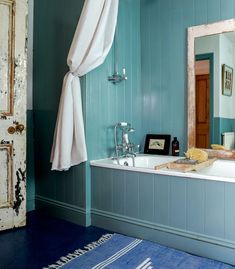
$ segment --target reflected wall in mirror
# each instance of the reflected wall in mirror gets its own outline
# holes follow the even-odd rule
[[[211,155],[216,155],[221,154],[222,156],[226,153],[228,157],[235,157],[235,152],[232,151],[235,149],[234,141],[235,129],[235,86],[234,80],[230,73],[227,78],[232,79],[232,95],[224,95],[222,89],[222,67],[224,64],[229,67],[229,70],[234,70],[235,66],[235,19],[204,25],[196,26],[188,28],[188,147],[210,148],[212,144],[224,145],[226,151],[221,152],[210,150]]]

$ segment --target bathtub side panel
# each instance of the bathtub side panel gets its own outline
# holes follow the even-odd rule
[[[125,202],[125,215],[134,218],[139,218],[139,191],[140,193],[139,184],[139,174],[140,173],[124,171],[126,172],[123,172],[125,188],[125,194],[124,192],[125,198],[124,196]]]
[[[225,183],[225,238],[229,240],[235,241],[235,184],[231,183],[227,183],[226,185]]]
[[[101,168],[93,167],[92,167],[91,171],[91,175],[92,183],[91,181],[92,188],[91,203],[93,208],[100,208],[100,204],[99,202],[101,189],[100,191],[100,182],[102,181],[99,175],[99,172]]]
[[[105,211],[113,211],[113,175],[111,170],[109,170],[102,168],[104,169],[99,169],[101,170],[99,175],[100,179],[100,181],[98,187],[100,191],[99,202],[100,200],[100,208]]]
[[[235,263],[235,231],[234,227],[235,219],[235,184],[231,183],[180,177],[165,175],[144,173],[140,173],[129,171],[105,168],[93,167],[91,183],[92,189],[92,206],[91,210],[92,218],[92,225],[104,228],[111,231],[124,233],[128,235],[140,237],[158,242],[162,244],[174,247],[200,255],[206,255],[207,257],[216,258],[226,262]]]
[[[205,185],[203,180],[195,179],[191,179],[189,182],[187,179],[187,230],[193,231],[199,233],[204,233],[205,227],[204,223],[205,219]]]
[[[170,179],[166,177],[157,175],[155,175],[154,178],[154,221],[162,225],[169,225],[169,199],[170,201],[169,193],[169,189]]]
[[[113,198],[112,196],[113,202],[113,213],[121,215],[124,215],[125,209],[125,203],[126,205],[125,196],[125,172],[123,171],[116,170],[112,169],[111,172],[112,173],[111,175],[113,179],[113,188],[112,192]],[[105,193],[101,192],[101,196],[103,200],[104,199]],[[103,208],[100,209],[103,210]],[[105,169],[108,170],[110,169]]]
[[[112,185],[113,183],[111,170],[106,169],[102,168],[93,168],[91,171],[91,176],[93,180],[92,182],[93,188],[92,203],[95,207],[101,209],[105,211],[113,211],[113,205],[112,200],[113,202]]]
[[[140,175],[139,178],[139,218],[144,220],[151,221],[151,222],[154,221],[154,210],[155,206],[154,202],[156,197],[155,195],[154,184],[154,174],[146,174],[144,177]]]
[[[182,179],[180,180],[176,177],[171,177],[170,181],[169,192],[169,210],[170,226],[185,230],[186,228],[186,204],[187,206],[186,197],[186,186],[187,180]],[[166,175],[165,178],[167,178]]]
[[[225,198],[224,194],[224,190],[225,182],[207,181],[205,183],[205,234],[216,237],[220,238],[224,238],[224,224],[225,220],[224,211],[224,202]]]

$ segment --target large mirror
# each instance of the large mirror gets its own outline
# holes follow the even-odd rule
[[[235,81],[234,77],[235,73],[235,19],[204,25],[196,26],[188,28],[188,147],[195,147],[208,149],[208,151],[212,156],[234,158],[235,156]],[[211,144],[217,144],[217,150],[211,150]],[[218,146],[222,145],[225,150],[219,150],[223,147]]]

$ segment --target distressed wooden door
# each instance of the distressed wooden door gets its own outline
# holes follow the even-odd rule
[[[0,230],[8,229],[25,225],[26,215],[26,124],[26,60],[27,20],[27,13],[28,11],[27,0],[0,0]]]

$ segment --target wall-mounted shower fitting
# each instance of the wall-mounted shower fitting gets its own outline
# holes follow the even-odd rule
[[[118,74],[118,73],[116,70],[113,75],[108,77],[107,79],[114,84],[120,83],[121,82],[125,80],[127,80],[126,71],[126,70],[124,67],[122,70],[122,75]]]

